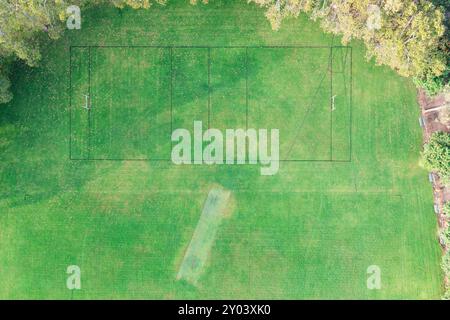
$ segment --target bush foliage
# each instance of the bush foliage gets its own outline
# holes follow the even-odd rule
[[[422,154],[425,166],[428,170],[437,172],[441,178],[443,183],[447,185],[450,183],[450,134],[443,132],[436,132],[432,134],[432,135],[428,143],[424,146],[424,150]]]

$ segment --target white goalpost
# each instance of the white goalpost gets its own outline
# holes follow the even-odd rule
[[[90,103],[90,99],[89,95],[83,95],[85,98],[85,105],[81,107],[87,110],[90,110],[91,108]]]
[[[335,111],[335,99],[337,95],[333,95],[335,96],[332,96],[332,104],[331,111]]]

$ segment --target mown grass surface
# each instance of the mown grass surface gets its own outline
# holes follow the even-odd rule
[[[432,206],[432,194],[425,171],[418,167],[421,133],[417,121],[418,112],[413,85],[390,70],[366,62],[362,45],[353,42],[353,92],[351,162],[283,162],[277,176],[261,176],[258,166],[174,166],[166,162],[132,161],[70,161],[69,63],[71,46],[121,45],[204,46],[331,46],[340,44],[338,40],[321,32],[319,26],[303,17],[286,21],[279,32],[272,32],[261,10],[240,1],[222,1],[191,7],[183,1],[172,1],[167,7],[155,6],[147,11],[118,10],[105,6],[83,13],[82,31],[68,31],[62,39],[46,47],[41,67],[33,70],[19,66],[14,75],[14,102],[0,109],[0,298],[290,298],[438,298],[441,292],[440,253],[436,238],[436,224]],[[97,68],[92,77],[93,102],[100,106],[93,122],[93,156],[154,156],[166,141],[168,116],[163,108],[166,92],[162,88],[157,96],[144,86],[166,79],[167,71],[162,66],[156,78],[151,64],[168,58],[166,54],[153,55],[146,50],[121,55],[120,50],[109,53],[97,48],[92,61]],[[304,110],[294,108],[296,99],[305,101],[325,71],[306,77],[304,72],[294,73],[294,67],[313,68],[314,61],[328,67],[319,54],[302,56],[292,52],[258,52],[252,55],[248,70],[248,84],[253,88],[248,103],[262,112],[250,113],[249,124],[275,123],[283,128],[292,128]],[[218,184],[232,191],[235,205],[230,217],[220,226],[207,269],[195,287],[176,279],[177,270],[199,218],[209,190]],[[226,52],[212,51],[212,74],[221,75],[211,78],[212,124],[220,127],[241,126],[244,122],[240,114],[245,105],[242,51],[234,50]],[[208,88],[204,74],[204,51],[196,53],[176,51],[173,105],[175,126],[191,127],[193,119],[207,121],[209,115],[200,109],[208,103]],[[292,151],[295,156],[331,157],[344,160],[350,147],[345,134],[345,115],[334,113],[335,145],[332,156],[322,127],[328,110],[324,104],[321,112],[311,113],[311,120],[303,133],[306,146]],[[82,291],[71,292],[65,287],[67,265],[78,264],[82,271]],[[382,269],[382,290],[372,291],[366,289],[367,268],[376,264]],[[80,138],[72,151],[84,158],[87,141]],[[146,127],[142,117],[159,117],[161,127]],[[84,130],[83,113],[78,113],[74,134]],[[330,92],[325,87],[316,100],[328,105]],[[274,61],[300,57],[292,66],[282,63],[276,69]],[[74,90],[84,91],[85,80],[80,76]],[[336,79],[335,90],[346,92],[343,80]],[[109,118],[106,107],[116,112]],[[109,83],[113,76],[122,82]],[[133,101],[134,109],[125,101]],[[276,89],[289,88],[280,93]]]

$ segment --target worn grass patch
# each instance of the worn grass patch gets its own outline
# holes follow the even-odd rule
[[[230,191],[224,190],[220,188],[212,188],[209,192],[200,217],[188,247],[185,253],[184,257],[177,275],[177,280],[183,280],[196,285],[207,264],[209,256],[222,220],[226,217],[226,213],[229,212],[230,197],[231,195]]]

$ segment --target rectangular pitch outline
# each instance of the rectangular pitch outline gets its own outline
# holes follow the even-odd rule
[[[331,89],[330,96],[330,105],[333,97],[333,48],[344,48],[350,50],[350,64],[349,113],[349,152],[348,150],[349,158],[346,160],[333,160],[333,124],[330,110],[330,159],[326,160],[304,159],[281,159],[280,162],[352,162],[352,135],[353,121],[352,117],[353,107],[353,54],[352,47],[344,46],[304,46],[300,45],[274,46],[145,46],[104,45],[106,46],[97,45],[95,46],[70,46],[69,51],[69,159],[75,161],[140,161],[171,162],[171,159],[159,159],[155,158],[149,159],[123,158],[90,158],[91,145],[89,142],[88,154],[88,158],[76,158],[72,156],[72,138],[73,134],[72,129],[72,112],[73,108],[72,101],[72,62],[73,48],[87,48],[89,53],[88,87],[88,92],[91,92],[91,62],[91,48],[158,48],[170,50],[170,68],[171,72],[170,91],[170,103],[171,133],[173,130],[173,50],[180,48],[187,49],[191,48],[208,50],[208,124],[208,128],[210,128],[211,107],[211,90],[210,86],[211,76],[210,72],[211,68],[211,58],[210,60],[211,49],[220,48],[220,49],[235,48],[245,49],[246,53],[246,77],[245,81],[246,87],[246,111],[245,118],[246,128],[248,128],[248,72],[247,68],[248,56],[248,49],[252,49],[257,48],[261,49],[268,48],[272,49],[281,48],[305,49],[310,48],[326,48],[330,49],[330,68],[331,78],[330,85]],[[91,129],[88,127],[88,141],[91,141]],[[90,125],[90,113],[88,109],[88,122]]]

